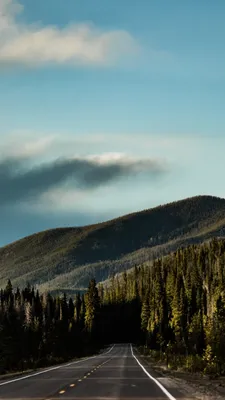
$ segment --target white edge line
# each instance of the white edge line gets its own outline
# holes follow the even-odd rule
[[[90,360],[91,359],[99,357],[102,355],[105,355],[112,351],[113,347],[114,349],[115,344],[105,353],[103,353],[100,355],[93,356],[69,363],[70,364],[65,364],[50,368],[46,370],[40,371],[36,373],[28,375],[18,378],[8,381],[1,383],[0,382],[0,386],[6,385],[12,383],[22,380],[26,379],[42,374],[58,369],[62,368],[75,364]]]
[[[149,374],[147,370],[144,367],[139,361],[135,355],[134,356],[132,344],[130,344],[131,351],[132,355],[148,377],[153,380],[156,384],[164,393],[170,400],[176,400],[164,387],[159,381]]]

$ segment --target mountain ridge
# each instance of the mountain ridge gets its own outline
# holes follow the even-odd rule
[[[42,290],[60,290],[83,289],[87,286],[88,280],[94,276],[98,282],[106,279],[111,275],[129,268],[146,260],[150,260],[161,255],[165,255],[181,246],[186,246],[191,243],[200,243],[214,236],[225,237],[225,199],[218,197],[206,195],[192,197],[121,216],[101,223],[77,227],[51,229],[33,234],[0,248],[0,286],[4,285],[9,277],[15,285],[24,286],[28,282]]]

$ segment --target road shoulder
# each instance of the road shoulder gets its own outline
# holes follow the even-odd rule
[[[169,391],[176,397],[179,398],[179,394],[176,395],[179,391],[184,397],[189,398],[205,400],[225,400],[225,378],[215,379],[209,379],[209,377],[203,377],[199,374],[193,374],[184,372],[174,371],[169,370],[164,364],[151,361],[150,357],[141,355],[136,348],[135,351],[135,355],[151,375],[155,378]]]

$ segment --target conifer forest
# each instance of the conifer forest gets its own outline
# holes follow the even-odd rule
[[[192,245],[169,255],[155,260],[151,266],[137,265],[133,269],[112,277],[107,284],[98,284],[91,278],[87,292],[83,294],[77,293],[75,298],[68,298],[65,293],[61,298],[47,293],[41,293],[28,285],[25,289],[13,288],[10,279],[0,294],[0,373],[25,370],[46,366],[98,352],[106,345],[118,342],[133,342],[140,351],[156,360],[163,360],[172,368],[181,367],[188,370],[220,375],[225,374],[225,240],[214,239],[202,245]]]

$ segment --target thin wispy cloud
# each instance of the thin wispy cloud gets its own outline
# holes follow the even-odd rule
[[[66,27],[61,29],[55,26],[40,26],[37,24],[24,24],[18,22],[17,15],[23,12],[23,8],[21,4],[15,0],[0,0],[0,64],[5,65],[40,66],[48,64],[90,65],[108,66],[116,63],[119,59],[131,54],[136,55],[139,45],[129,32],[122,30],[116,30],[102,31],[93,25],[85,23],[81,24],[70,24]]]
[[[49,149],[53,144],[55,140],[55,136],[50,136],[42,137],[35,139],[28,138],[28,140],[23,140],[26,138],[21,137],[18,139],[13,137],[9,138],[4,142],[2,140],[1,146],[0,159],[6,155],[10,158],[19,158],[23,159],[27,158],[28,159],[33,158],[33,159],[39,156],[43,156]]]
[[[60,153],[61,155],[70,156],[74,156],[74,150],[78,149],[78,152],[87,153],[88,148],[95,152],[103,148],[103,152],[108,154],[111,148],[115,156],[116,152],[124,152],[126,148],[140,150],[143,155],[143,150],[152,151],[160,153],[176,149],[179,144],[179,151],[186,146],[193,146],[193,143],[202,140],[195,135],[170,135],[169,139],[167,134],[158,135],[151,133],[148,135],[140,132],[134,135],[129,134],[129,147],[128,144],[128,136],[122,132],[120,133],[100,133],[88,134],[90,133],[74,134],[68,133],[64,131],[60,132],[42,132],[33,130],[23,131],[8,132],[2,139],[0,157],[2,153],[8,156],[40,158],[48,158],[53,155],[54,156]]]

